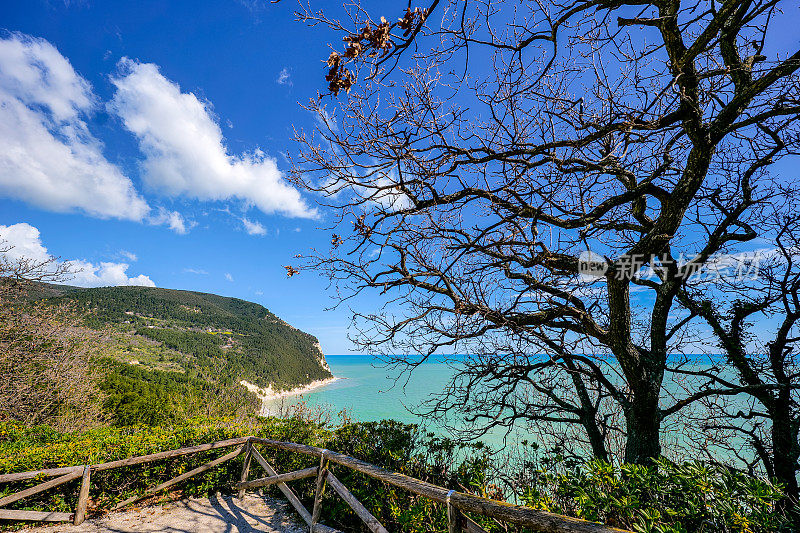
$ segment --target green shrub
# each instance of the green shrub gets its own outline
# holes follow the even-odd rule
[[[625,464],[619,468],[598,459],[574,466],[552,461],[547,468],[537,471],[533,483],[522,493],[522,500],[528,505],[537,509],[573,516],[639,532],[675,533],[694,532],[734,532],[749,533],[796,530],[783,514],[775,511],[783,495],[779,487],[737,471],[697,462],[677,464],[662,458],[651,466]]]
[[[492,483],[496,466],[489,450],[481,445],[459,446],[452,441],[421,432],[416,426],[393,421],[349,423],[333,428],[299,418],[284,419],[260,419],[254,424],[214,419],[197,419],[167,427],[154,426],[106,427],[79,433],[60,433],[47,427],[27,427],[14,423],[0,423],[0,473],[97,463],[247,435],[306,444],[330,449],[436,485],[498,499],[514,500],[514,495]],[[674,464],[663,459],[650,468],[632,465],[617,467],[596,460],[577,465],[554,458],[526,470],[527,478],[504,472],[506,478],[527,479],[517,500],[534,508],[600,522],[638,532],[760,533],[770,531],[798,531],[781,513],[774,512],[782,494],[777,486],[740,473],[699,463]],[[331,470],[390,531],[417,532],[447,531],[446,513],[442,506],[334,463]],[[90,510],[108,509],[120,501],[227,453],[227,449],[92,474]],[[174,493],[157,495],[153,500],[227,492],[240,477],[241,458],[183,482]],[[17,503],[20,509],[65,511],[74,509],[78,480]],[[345,531],[367,531],[354,513],[329,488],[323,500],[322,522]],[[281,473],[317,465],[319,458],[258,446],[263,455]],[[314,492],[313,478],[291,483],[307,508],[311,508]],[[523,531],[479,516],[472,516],[489,532]],[[22,483],[0,485],[0,497],[37,483],[38,479]],[[266,474],[253,462],[251,479]],[[281,496],[276,487],[269,494]]]
[[[466,461],[460,468],[453,460],[455,445],[448,441],[438,441],[420,433],[416,426],[390,421],[347,424],[333,430],[298,418],[284,420],[264,419],[253,425],[217,420],[194,419],[182,424],[166,427],[155,426],[105,427],[81,433],[59,433],[47,427],[25,427],[16,423],[0,423],[0,473],[6,473],[104,462],[241,436],[250,435],[323,447],[353,456],[374,464],[437,484],[454,488],[468,486],[475,477]],[[392,531],[421,531],[446,530],[446,516],[442,506],[335,464],[331,471]],[[93,510],[108,509],[129,496],[142,493],[148,488],[203,464],[230,451],[226,449],[147,464],[93,473],[90,495]],[[228,491],[239,478],[242,463],[239,458],[180,484],[180,494],[158,495],[157,501],[168,497],[206,495],[219,491]],[[19,502],[19,509],[69,511],[74,509],[78,480]],[[328,489],[323,504],[322,522],[350,531],[363,529],[362,523],[340,499]],[[280,451],[261,446],[260,451],[280,473],[318,465],[318,458]],[[293,483],[293,487],[309,508],[313,502],[314,483],[312,479]],[[0,497],[33,485],[41,479],[26,482],[0,485]],[[253,462],[251,478],[266,475]]]

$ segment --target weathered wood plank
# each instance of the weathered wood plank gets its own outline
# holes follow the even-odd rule
[[[327,475],[327,481],[334,490],[351,508],[361,519],[373,533],[389,533],[384,527],[357,499],[330,471]]]
[[[241,490],[259,488],[279,483],[285,483],[291,481],[313,477],[317,475],[318,471],[318,467],[311,467],[306,469],[276,475],[244,482],[237,483],[235,487],[236,489]]]
[[[86,515],[90,485],[91,467],[88,465],[84,467],[81,485],[73,521],[73,525],[79,525],[84,522]]]
[[[75,479],[82,476],[82,471],[76,470],[57,478],[52,479],[16,493],[0,498],[0,507],[8,505],[26,497],[42,492]]]
[[[513,523],[523,525],[533,531],[541,533],[631,533],[596,523],[537,510],[464,493],[457,492],[451,495],[451,501],[462,511],[476,513]],[[345,455],[327,451],[327,457],[331,462],[345,466],[390,484],[432,499],[441,503],[445,502],[448,490],[429,483],[400,474],[390,472],[384,469]],[[321,456],[323,449],[311,446],[253,437],[252,442],[276,448],[314,456]]]
[[[307,525],[311,526],[311,514],[304,506],[292,489],[285,483],[277,483],[278,487],[290,503],[295,509]],[[274,469],[263,457],[254,446],[252,452],[253,456],[262,468],[271,476],[279,475]],[[322,524],[314,524],[313,533],[340,533],[338,530]]]
[[[223,456],[203,465],[152,488],[147,490],[144,494],[131,497],[116,505],[113,509],[117,510],[137,501],[154,494],[192,477],[207,471],[215,467],[224,462],[234,458],[243,452],[245,447],[241,447]]]
[[[315,490],[315,494],[312,511],[312,517],[310,527],[312,532],[317,523],[321,512],[321,503],[324,492],[328,470],[328,461],[326,458],[326,452],[322,452],[320,458],[320,465],[318,469]]]
[[[463,531],[464,516],[457,507],[454,506],[449,496],[448,496],[446,500],[448,524],[448,533],[462,533]]]
[[[67,522],[72,520],[72,513],[41,511],[12,510],[8,509],[0,509],[0,520],[34,521],[57,522]]]
[[[466,533],[489,533],[479,525],[473,520],[465,515],[463,515],[465,522],[464,522]]]
[[[100,471],[151,462],[163,459],[192,454],[200,452],[218,449],[241,445],[248,442],[249,437],[240,437],[221,441],[166,451],[152,454],[92,465],[93,471]]]
[[[248,478],[252,455],[251,448],[252,450],[252,445],[249,441],[245,444],[246,450],[242,470],[240,477],[240,482],[246,482]],[[238,498],[240,499],[244,497],[245,492],[245,488],[240,488],[238,492]]]
[[[14,473],[4,474],[0,475],[0,483],[6,483],[24,481],[35,478],[39,476],[46,476],[50,477],[55,476],[59,476],[76,471],[83,471],[83,466],[73,466],[71,467],[64,467]]]

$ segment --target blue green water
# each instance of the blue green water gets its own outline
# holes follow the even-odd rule
[[[377,365],[372,357],[360,355],[326,355],[327,360],[333,373],[339,380],[305,394],[279,400],[266,407],[271,414],[278,414],[281,409],[285,410],[302,403],[313,412],[327,412],[333,421],[341,420],[337,413],[344,411],[349,418],[355,421],[375,421],[383,419],[393,419],[408,423],[416,423],[441,435],[447,434],[436,419],[423,419],[411,413],[408,408],[417,406],[431,395],[441,393],[454,372],[448,364],[440,362],[427,362],[421,365],[409,376],[404,376],[396,383],[397,371]],[[518,440],[538,440],[520,429],[516,429],[508,441],[504,431],[499,430],[480,439],[497,450],[505,448]],[[681,435],[671,435],[666,447],[674,447],[672,441],[681,441]]]
[[[375,365],[371,357],[360,355],[327,355],[326,358],[337,381],[308,393],[285,399],[286,404],[292,405],[302,402],[313,408],[324,408],[335,414],[343,410],[353,419],[359,421],[369,421],[385,419],[394,419],[409,423],[419,423],[423,422],[420,418],[410,413],[407,408],[417,405],[433,393],[441,392],[453,371],[444,363],[435,362],[422,364],[411,376],[407,384],[405,378],[396,383],[397,371]],[[428,421],[430,425],[435,425],[435,421]]]
[[[339,412],[344,411],[349,418],[355,421],[376,421],[384,419],[392,419],[407,423],[415,423],[441,436],[449,435],[437,419],[424,419],[410,412],[409,408],[417,406],[433,394],[441,393],[452,375],[454,370],[444,362],[427,362],[417,367],[410,376],[405,375],[397,382],[398,371],[385,367],[381,367],[372,357],[360,355],[325,355],[337,381],[302,395],[277,400],[267,407],[269,414],[277,414],[301,403],[314,414],[314,410],[326,412],[331,415],[333,421],[340,421]],[[497,430],[479,439],[497,450],[504,449],[517,440],[531,437],[518,429],[509,437],[504,430]]]

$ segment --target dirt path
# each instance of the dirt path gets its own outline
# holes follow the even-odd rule
[[[286,502],[249,493],[241,500],[232,496],[218,494],[209,498],[194,498],[141,509],[112,513],[100,518],[89,520],[79,526],[75,526],[63,524],[25,529],[25,533],[153,533],[157,532],[178,533],[259,533],[265,532],[304,533],[308,528],[300,526],[300,520]]]

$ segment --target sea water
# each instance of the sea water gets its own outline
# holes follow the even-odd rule
[[[285,412],[291,412],[293,407],[302,404],[312,412],[324,412],[336,419],[341,412],[354,421],[362,422],[389,419],[416,424],[440,436],[451,436],[439,420],[414,414],[415,409],[432,396],[443,392],[454,372],[451,365],[436,359],[420,365],[409,374],[383,365],[373,357],[362,355],[325,355],[336,381],[300,395],[274,400],[265,404],[266,413],[275,415]],[[510,437],[505,430],[496,430],[478,439],[498,451],[514,441],[530,437],[517,430]]]
[[[386,367],[370,356],[360,355],[327,355],[326,358],[334,375],[339,379],[329,384],[301,395],[284,398],[264,404],[268,414],[291,411],[292,407],[302,403],[310,410],[327,413],[335,421],[341,411],[353,421],[378,421],[384,419],[392,419],[407,423],[415,423],[441,436],[450,436],[439,420],[418,416],[411,411],[433,395],[442,393],[454,372],[450,364],[437,360],[428,361],[417,367],[410,375],[404,374],[400,375],[398,370]],[[504,430],[499,429],[479,439],[497,451],[510,446],[514,447],[520,440],[537,441],[535,437],[520,428],[516,428],[510,435]],[[663,444],[677,454],[681,436],[672,434]]]
[[[447,364],[440,362],[431,362],[422,364],[409,376],[399,375],[399,371],[383,366],[370,356],[358,355],[326,355],[326,359],[337,380],[331,383],[303,394],[273,401],[267,406],[268,412],[284,407],[304,403],[309,408],[325,410],[333,414],[343,411],[355,421],[375,421],[385,419],[393,419],[408,423],[422,423],[422,419],[409,410],[417,406],[431,395],[442,392],[453,372]]]

